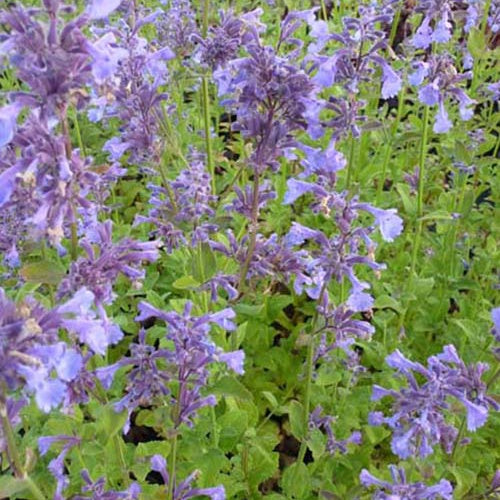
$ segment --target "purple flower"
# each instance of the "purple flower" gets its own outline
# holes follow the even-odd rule
[[[451,452],[458,433],[456,428],[446,423],[444,416],[445,411],[449,409],[448,399],[453,398],[461,402],[466,408],[468,430],[474,431],[486,422],[489,408],[497,409],[500,407],[493,399],[486,395],[486,386],[480,378],[488,366],[482,363],[466,366],[460,358],[452,344],[444,347],[442,353],[428,358],[428,367],[408,360],[398,350],[386,358],[387,363],[405,376],[408,382],[408,387],[397,391],[374,386],[372,399],[377,400],[386,397],[391,397],[395,400],[393,406],[393,416],[387,417],[378,416],[376,424],[386,423],[393,429],[392,448],[394,453],[404,459],[416,454],[423,457],[432,453],[434,444],[440,443],[447,453]],[[424,382],[419,385],[413,371],[423,378]]]
[[[447,133],[452,127],[452,123],[449,119],[448,115],[443,103],[440,102],[439,105],[438,110],[433,128],[434,133]]]
[[[16,130],[17,118],[20,112],[22,106],[17,103],[14,103],[0,108],[0,148],[2,148],[11,142],[14,136],[15,130]],[[0,194],[0,207],[3,202],[2,199],[3,198]]]
[[[173,494],[173,500],[187,500],[191,498],[197,498],[201,496],[207,496],[214,500],[226,500],[225,490],[223,486],[219,486],[211,488],[195,488],[191,485],[195,480],[198,474],[196,472],[191,474],[184,481],[178,481],[177,478],[170,478],[167,468],[167,461],[162,455],[154,455],[151,459],[151,468],[160,474],[163,479],[165,487],[167,488],[171,480],[174,481]]]
[[[91,478],[87,470],[81,470],[81,476],[84,482],[82,489],[82,493],[86,495],[76,495],[71,498],[74,500],[87,500],[90,498],[93,500],[137,500],[141,492],[140,486],[135,482],[131,483],[127,489],[122,491],[110,490],[105,490],[106,482],[105,476],[100,478],[94,482]],[[92,497],[87,497],[88,493],[91,493]]]
[[[327,437],[326,450],[331,456],[338,452],[345,454],[348,452],[347,445],[351,443],[357,445],[361,444],[361,433],[357,431],[353,432],[347,439],[339,440],[335,437],[332,427],[334,419],[331,415],[321,416],[323,410],[321,406],[317,406],[314,411],[310,414],[309,421],[309,429],[318,429],[324,431]]]
[[[58,297],[62,298],[74,293],[83,287],[92,292],[96,305],[110,304],[115,298],[112,289],[117,277],[121,274],[129,278],[136,286],[144,276],[144,271],[141,267],[144,262],[153,262],[159,258],[158,241],[140,242],[129,238],[125,238],[115,243],[112,240],[112,222],[108,220],[93,227],[91,231],[87,231],[87,236],[80,240],[79,244],[86,251],[87,257],[80,257],[72,263],[68,276],[59,284]]]
[[[113,11],[119,7],[123,0],[92,0],[88,12],[90,19],[101,19],[106,17],[110,15]]]
[[[458,102],[461,120],[469,120],[473,115],[473,105],[477,102],[468,97],[464,90],[458,84],[471,77],[471,72],[466,72],[462,74],[458,73],[453,63],[453,59],[447,53],[437,55],[431,54],[425,63],[420,62],[415,64],[416,70],[409,78],[412,84],[421,86],[418,93],[419,100],[424,104],[429,106],[438,105],[438,109],[434,125],[434,132],[439,133],[446,133],[452,126],[445,108],[445,102],[449,97]],[[428,83],[422,86],[426,78]]]
[[[453,489],[449,481],[442,479],[438,484],[431,486],[426,486],[423,482],[410,483],[407,481],[406,474],[403,468],[398,468],[393,465],[389,466],[392,478],[392,482],[378,479],[365,469],[361,471],[360,478],[361,484],[365,487],[375,486],[377,490],[372,497],[375,500],[394,500],[398,499],[419,500],[435,500],[439,499],[448,500],[453,500]]]
[[[385,241],[392,242],[396,237],[400,235],[403,229],[403,222],[401,218],[396,215],[396,209],[379,209],[368,204],[362,203],[355,206],[372,214],[375,218],[375,224],[379,227],[382,237]]]

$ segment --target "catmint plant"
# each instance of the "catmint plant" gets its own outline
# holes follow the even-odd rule
[[[481,379],[483,374],[488,368],[488,364],[480,363],[467,365],[462,361],[453,345],[446,345],[440,354],[429,357],[427,368],[419,363],[410,361],[397,350],[386,358],[386,362],[404,376],[409,386],[400,390],[386,389],[376,385],[373,389],[372,400],[377,401],[387,396],[394,399],[392,416],[386,417],[380,412],[372,412],[369,420],[372,425],[386,424],[393,430],[392,451],[403,459],[413,456],[425,457],[433,453],[435,445],[440,444],[447,453],[451,452],[458,436],[458,429],[445,418],[450,408],[449,401],[451,397],[465,406],[467,427],[468,431],[475,431],[485,424],[490,409],[499,410],[499,404],[486,393],[487,387]],[[416,374],[424,379],[424,383],[418,383]]]

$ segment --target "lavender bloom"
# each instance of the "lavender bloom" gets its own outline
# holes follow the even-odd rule
[[[207,65],[214,70],[226,65],[227,62],[234,58],[241,44],[242,30],[244,26],[244,22],[240,19],[234,16],[231,12],[225,13],[221,10],[220,17],[221,15],[220,25],[210,28],[206,40],[195,35],[192,39],[200,43],[201,47],[201,63]]]
[[[72,497],[73,500],[85,500],[89,499],[96,500],[137,500],[141,491],[140,486],[135,482],[132,483],[127,490],[121,491],[109,490],[105,490],[106,479],[103,476],[94,482],[91,478],[87,470],[82,470],[81,473],[82,478],[85,484],[82,488],[82,492],[86,495],[77,495]],[[87,496],[90,492],[91,496]]]
[[[94,294],[82,287],[70,300],[56,308],[57,313],[61,316],[61,323],[63,327],[76,336],[81,343],[85,344],[95,353],[104,355],[109,345],[115,344],[123,338],[123,333],[120,328],[109,320],[103,307],[98,304],[98,316],[91,308],[95,301]]]
[[[370,286],[358,280],[353,268],[357,264],[364,264],[377,271],[383,268],[371,258],[375,245],[369,237],[369,231],[361,227],[352,227],[353,223],[358,216],[356,200],[346,201],[343,196],[331,191],[327,191],[320,186],[323,190],[325,197],[321,205],[329,213],[332,207],[335,211],[335,219],[340,233],[329,238],[321,231],[308,228],[295,222],[286,237],[289,247],[301,245],[306,241],[314,242],[319,248],[310,252],[311,257],[306,270],[312,284],[305,289],[312,298],[319,298],[319,292],[332,279],[340,281],[344,275],[349,279],[352,285],[352,294],[357,294]],[[368,248],[369,256],[362,256],[359,251],[360,245],[364,243]],[[302,293],[302,283],[296,283],[296,293]]]
[[[186,499],[202,496],[207,496],[214,500],[225,500],[226,496],[224,486],[219,486],[211,488],[193,488],[192,484],[196,479],[198,473],[194,472],[188,476],[184,481],[177,482],[177,478],[173,478],[174,483],[173,494],[173,500],[188,500]],[[160,473],[163,479],[165,487],[168,487],[171,479],[167,470],[167,461],[162,455],[154,455],[151,459],[151,466],[152,470]]]
[[[225,209],[237,212],[245,216],[250,220],[252,217],[252,213],[253,197],[254,195],[252,186],[246,184],[244,191],[237,186],[234,187],[234,191],[237,197],[232,202],[224,207]],[[265,207],[268,201],[276,198],[276,194],[273,190],[269,181],[265,181],[259,185],[258,200],[258,207],[259,211]]]
[[[348,452],[347,445],[351,443],[358,445],[361,444],[361,434],[357,431],[353,432],[347,439],[342,440],[338,440],[333,433],[332,425],[335,420],[332,416],[321,416],[323,410],[321,406],[317,406],[314,411],[310,414],[309,421],[309,430],[316,429],[323,430],[327,436],[326,450],[330,455],[334,455],[337,451],[345,455]]]
[[[450,453],[458,433],[456,428],[446,423],[443,412],[449,409],[448,398],[452,397],[461,402],[467,410],[467,428],[472,432],[486,423],[489,408],[498,409],[499,405],[493,399],[486,395],[486,385],[481,380],[481,376],[488,367],[483,363],[466,366],[460,358],[452,345],[447,345],[441,354],[429,358],[427,368],[419,363],[409,361],[398,350],[386,358],[387,363],[405,376],[409,386],[398,391],[385,389],[374,385],[372,399],[376,401],[386,396],[396,399],[393,405],[394,414],[390,417],[385,417],[380,412],[371,415],[371,422],[375,425],[385,422],[393,429],[392,451],[403,459],[416,454],[424,457],[432,453],[434,444],[441,443],[447,453]],[[420,386],[412,372],[416,372],[426,380]]]
[[[19,114],[21,109],[21,105],[14,103],[0,108],[0,148],[2,148],[6,145],[11,142],[14,136],[16,130],[17,118]],[[0,191],[0,206],[3,202],[3,197]]]
[[[215,396],[203,396],[201,392],[208,379],[208,364],[219,361],[225,363],[227,367],[239,374],[243,373],[244,352],[240,351],[225,353],[209,339],[210,323],[215,323],[227,331],[236,328],[231,320],[235,313],[229,309],[199,317],[192,317],[190,313],[193,303],[187,302],[183,315],[173,312],[163,312],[142,301],[139,306],[140,313],[136,320],[142,321],[155,317],[166,322],[168,330],[165,338],[173,343],[173,350],[157,348],[146,344],[144,331],[140,332],[139,343],[130,345],[131,355],[122,359],[113,365],[98,369],[95,374],[106,388],[110,386],[117,370],[122,367],[133,366],[132,370],[128,373],[128,383],[126,394],[115,406],[117,412],[127,409],[129,416],[136,407],[150,403],[158,397],[170,396],[174,410],[172,417],[174,427],[178,428],[183,423],[192,426],[192,419],[200,408],[209,405],[216,405]],[[178,387],[176,394],[172,394],[170,386],[173,381]],[[123,431],[128,430],[128,421]]]
[[[305,129],[317,122],[317,117],[308,114],[309,105],[315,103],[315,87],[306,73],[297,67],[289,60],[277,55],[272,47],[262,45],[257,33],[251,30],[252,37],[247,41],[246,48],[249,56],[231,62],[223,73],[225,79],[218,79],[220,94],[229,94],[230,98],[225,103],[236,109],[237,119],[233,128],[241,132],[244,137],[253,139],[254,150],[250,158],[251,164],[259,173],[268,167],[274,170],[278,168],[277,158],[297,145],[291,134],[295,131]]]
[[[423,17],[420,24],[413,37],[411,43],[415,48],[426,49],[433,43],[445,43],[451,40],[453,34],[452,29],[454,24],[457,26],[462,19],[465,19],[464,31],[468,32],[474,27],[478,25],[480,20],[479,9],[483,9],[483,4],[482,0],[469,0],[466,4],[468,9],[464,10],[464,3],[453,0],[423,0],[415,6],[415,13],[422,13]]]
[[[315,362],[323,359],[328,362],[334,361],[331,354],[334,350],[338,349],[345,354],[345,359],[341,359],[340,362],[342,364],[355,375],[364,369],[359,364],[359,354],[353,349],[357,340],[370,340],[376,329],[368,322],[352,318],[357,310],[349,306],[350,298],[345,305],[341,305],[334,307],[330,302],[326,293],[320,299],[320,303],[317,310],[324,320],[323,333],[314,355]],[[335,362],[340,361],[335,358]],[[371,298],[367,293],[366,295]]]
[[[19,413],[20,411],[29,401],[25,398],[14,399],[8,397],[0,396],[0,411],[5,412],[6,416],[10,423],[13,429],[20,424],[21,420]],[[6,452],[7,447],[7,437],[4,435],[3,426],[0,426],[0,453]]]
[[[157,32],[158,46],[169,46],[178,57],[182,58],[192,53],[195,38],[198,33],[198,27],[196,21],[196,15],[189,0],[170,0],[168,6],[155,21]]]
[[[461,82],[471,77],[471,72],[467,72],[462,74],[458,74],[450,56],[446,54],[439,55],[431,55],[426,63],[417,63],[414,73],[409,78],[410,83],[421,86],[418,93],[419,101],[428,106],[438,105],[438,109],[433,130],[437,133],[445,133],[453,126],[449,118],[445,106],[445,102],[448,98],[452,98],[458,102],[460,116],[462,120],[469,120],[473,114],[472,106],[476,103],[458,86]],[[426,78],[428,83],[424,84]]]
[[[401,78],[379,53],[387,48],[386,34],[376,27],[381,23],[388,23],[392,21],[393,12],[391,6],[359,6],[359,18],[344,17],[343,22],[344,28],[341,34],[334,33],[328,38],[341,44],[341,47],[329,56],[315,56],[315,65],[319,68],[313,80],[323,87],[330,87],[335,84],[342,84],[351,93],[357,93],[360,82],[366,82],[373,78],[373,73],[377,67],[382,71],[382,95],[384,99],[395,96],[400,90],[402,83]]]
[[[18,157],[11,149],[2,152],[0,160],[0,177],[4,182],[0,192],[1,199],[0,206],[5,217],[9,217],[8,212],[17,210],[26,214],[23,227],[18,228],[17,233],[32,239],[44,238],[59,249],[63,255],[66,249],[60,244],[65,235],[69,233],[71,224],[76,223],[77,211],[89,211],[94,204],[100,206],[107,193],[107,184],[109,180],[93,171],[90,157],[84,160],[78,150],[71,151],[66,138],[57,134],[47,121],[41,120],[37,113],[32,112],[12,140],[12,147],[18,148],[20,152]],[[95,198],[93,202],[89,199],[91,195]],[[11,239],[12,244],[18,243]]]
[[[250,278],[262,277],[270,277],[277,281],[282,281],[288,284],[292,279],[292,277],[296,277],[296,283],[310,283],[309,278],[305,275],[306,269],[305,252],[297,251],[290,248],[285,240],[280,240],[276,234],[272,234],[268,239],[261,234],[256,234],[256,243],[252,253],[247,276]],[[249,239],[247,235],[242,238],[241,242],[237,242],[236,238],[232,232],[228,230],[227,235],[229,242],[227,246],[219,242],[210,241],[211,248],[232,258],[242,266],[247,259],[249,250]],[[228,280],[234,278],[227,276]]]
[[[92,102],[94,108],[91,114],[93,119],[102,119],[106,121],[117,118],[121,121],[120,134],[107,141],[104,147],[113,161],[118,161],[125,153],[129,153],[128,161],[140,164],[147,164],[160,161],[164,144],[160,128],[164,113],[163,102],[168,96],[159,89],[168,78],[166,62],[175,56],[169,48],[164,46],[155,51],[149,50],[152,46],[138,33],[144,26],[159,20],[160,12],[145,17],[131,16],[131,25],[127,25],[124,20],[120,20],[110,33],[106,33],[89,51],[93,58],[92,68],[98,84],[97,93]],[[108,96],[107,102],[102,96]]]
[[[377,490],[372,497],[373,500],[390,500],[394,499],[407,500],[435,500],[439,499],[448,500],[453,500],[453,489],[449,481],[442,479],[438,484],[431,486],[427,486],[421,482],[411,483],[407,481],[406,474],[403,468],[398,468],[393,465],[389,466],[392,478],[392,482],[381,480],[374,476],[365,469],[363,469],[360,475],[361,484],[366,487],[375,486]]]
[[[85,37],[81,30],[87,21],[84,15],[63,24],[60,13],[68,8],[60,8],[60,2],[44,2],[44,9],[28,9],[18,6],[3,11],[0,15],[0,22],[11,29],[6,42],[6,50],[10,63],[16,68],[16,76],[30,88],[29,93],[19,93],[19,99],[23,98],[23,103],[39,108],[44,116],[60,116],[71,96],[79,109],[85,101],[85,96],[81,89],[90,82],[91,76]],[[50,20],[47,28],[37,18],[40,13],[46,15]]]
[[[67,387],[76,376],[82,365],[82,359],[80,353],[59,340],[57,331],[63,324],[63,320],[58,310],[48,311],[30,297],[23,303],[17,305],[8,299],[0,288],[0,367],[0,382],[11,391],[23,386],[27,392],[33,393],[37,404],[42,411],[48,412],[62,402],[67,391]]]
[[[59,285],[58,294],[59,298],[67,296],[84,287],[92,292],[97,305],[110,304],[114,298],[112,288],[119,274],[125,275],[135,284],[139,283],[144,277],[144,270],[140,268],[143,262],[152,262],[158,259],[158,241],[141,242],[126,238],[116,243],[112,242],[112,222],[109,220],[94,227],[90,235],[80,240],[80,245],[85,251],[88,256],[79,258],[71,264],[69,274]]]
[[[400,235],[403,229],[403,222],[401,218],[395,214],[398,212],[394,209],[382,210],[365,203],[361,203],[354,207],[356,208],[364,210],[372,214],[375,218],[375,223],[379,228],[383,239],[388,242],[392,242],[396,237]]]
[[[64,500],[62,493],[69,485],[69,479],[64,470],[64,461],[69,451],[74,447],[80,445],[81,439],[77,437],[65,435],[57,435],[53,436],[46,436],[38,439],[38,445],[41,456],[45,455],[53,444],[61,442],[64,443],[61,451],[58,456],[50,461],[48,468],[50,473],[57,481],[55,494],[54,495],[54,500]]]
[[[91,19],[99,19],[104,18],[108,16],[116,9],[117,9],[122,2],[122,0],[93,0],[88,9],[88,14]]]
[[[188,237],[193,245],[207,240],[210,233],[216,231],[217,227],[208,220],[216,214],[210,205],[218,199],[211,192],[211,177],[202,161],[196,159],[190,163],[189,168],[183,170],[175,180],[170,182],[168,188],[153,185],[149,185],[152,195],[150,200],[151,208],[148,216],[137,215],[134,225],[142,223],[151,223],[155,229],[151,230],[151,235],[162,239],[169,253],[175,248],[186,242]]]

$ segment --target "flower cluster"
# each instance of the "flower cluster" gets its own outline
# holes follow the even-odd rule
[[[453,345],[444,346],[443,352],[428,359],[428,366],[408,360],[398,350],[386,358],[386,362],[405,376],[409,386],[398,391],[374,385],[372,400],[377,401],[386,396],[394,398],[393,414],[387,418],[380,412],[375,412],[370,415],[370,422],[373,426],[385,423],[393,429],[392,451],[402,458],[418,455],[424,457],[432,453],[435,444],[441,444],[447,453],[451,453],[459,432],[453,425],[446,422],[444,413],[450,409],[448,399],[453,398],[465,406],[467,414],[467,429],[472,432],[483,426],[487,420],[489,408],[500,409],[498,403],[486,394],[486,384],[480,379],[489,366],[484,363],[465,365],[458,355]],[[416,374],[426,379],[424,383],[418,384]]]

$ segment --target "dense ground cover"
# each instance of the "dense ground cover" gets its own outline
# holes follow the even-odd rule
[[[5,3],[1,9],[0,219],[0,499],[180,499],[209,497],[213,499],[486,499],[500,495],[498,389],[500,338],[498,219],[499,98],[500,4],[497,0],[380,0],[368,2],[284,1],[95,0],[63,4],[57,0]]]

